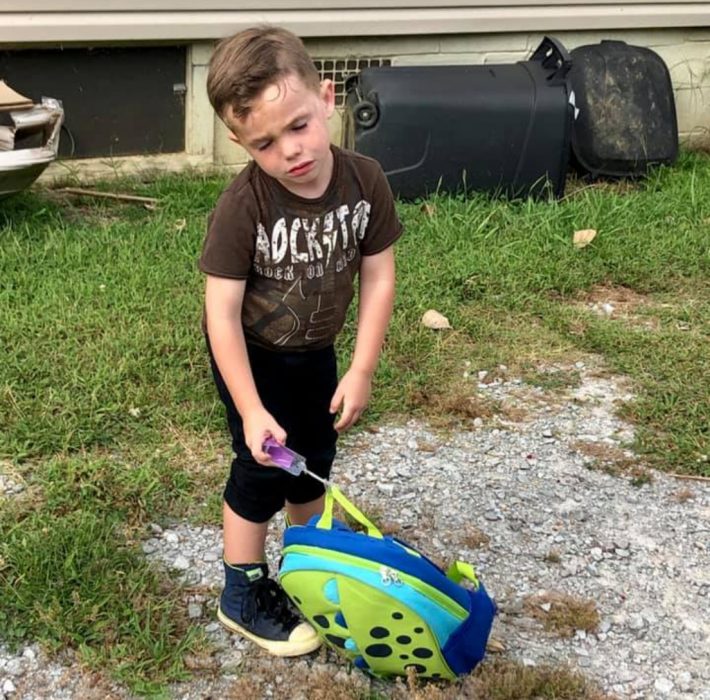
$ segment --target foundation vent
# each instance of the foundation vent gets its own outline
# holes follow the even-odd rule
[[[336,106],[343,106],[345,99],[345,80],[350,76],[356,74],[363,69],[369,67],[391,66],[391,59],[370,57],[364,58],[338,58],[328,59],[326,58],[314,59],[315,65],[320,75],[321,79],[329,79],[334,82],[335,88]]]

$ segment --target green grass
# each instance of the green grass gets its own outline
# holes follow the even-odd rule
[[[0,596],[3,602],[0,619],[4,639],[13,647],[28,638],[43,643],[48,649],[75,648],[82,662],[94,669],[111,668],[115,678],[126,682],[140,693],[158,692],[166,682],[187,677],[181,655],[200,640],[196,629],[188,629],[187,618],[177,590],[152,570],[136,548],[123,542],[117,519],[78,509],[64,516],[57,516],[40,511],[16,525],[0,520],[2,568],[0,572]]]
[[[228,451],[222,411],[215,397],[199,327],[203,281],[196,265],[208,213],[227,180],[222,176],[167,176],[149,184],[121,180],[104,186],[159,198],[155,212],[133,205],[66,197],[43,191],[25,193],[0,204],[0,343],[5,352],[0,368],[0,457],[27,481],[26,493],[1,512],[0,594],[16,619],[5,636],[11,640],[37,638],[52,646],[66,644],[80,650],[83,658],[139,688],[180,674],[182,654],[199,642],[189,626],[168,622],[180,605],[163,591],[129,543],[145,522],[177,517],[216,520],[225,460],[216,453]],[[710,158],[686,153],[675,168],[658,170],[647,181],[633,185],[579,188],[561,201],[511,202],[479,196],[463,199],[434,197],[425,211],[418,203],[399,206],[408,230],[397,246],[398,299],[366,422],[445,410],[447,395],[461,395],[464,363],[474,372],[504,364],[530,382],[552,390],[576,383],[579,377],[546,375],[538,364],[597,352],[611,370],[630,376],[637,397],[622,410],[637,426],[636,450],[652,467],[709,476],[710,370]],[[580,300],[597,285],[627,288],[644,297],[633,317],[608,319],[592,314]],[[421,314],[433,307],[451,319],[452,331],[434,332],[420,325]],[[574,230],[597,228],[596,240],[581,250],[571,245]],[[352,316],[338,344],[342,367],[354,338]],[[141,605],[131,611],[124,601],[140,581]],[[50,572],[60,570],[64,587],[57,591]],[[71,590],[81,596],[74,611]]]

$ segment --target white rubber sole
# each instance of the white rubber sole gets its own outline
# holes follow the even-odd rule
[[[314,633],[312,637],[297,641],[273,641],[264,639],[257,636],[242,627],[226,616],[219,607],[217,614],[218,619],[222,625],[231,631],[239,634],[249,639],[259,646],[274,656],[289,657],[304,655],[313,652],[321,646],[322,640]]]

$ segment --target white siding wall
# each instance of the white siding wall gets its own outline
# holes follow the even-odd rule
[[[660,2],[596,0],[404,0],[211,0],[200,3],[191,0],[5,0],[0,5],[0,43],[130,41],[214,39],[259,22],[269,22],[285,26],[306,37],[439,34],[444,33],[483,33],[501,31],[552,31],[594,29],[700,27],[710,25],[710,3],[672,0]]]

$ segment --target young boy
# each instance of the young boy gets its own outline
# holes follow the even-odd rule
[[[303,524],[323,509],[324,487],[306,475],[295,477],[272,465],[263,443],[270,437],[304,455],[311,471],[327,478],[335,455],[336,434],[355,424],[368,402],[372,379],[393,306],[395,278],[393,244],[402,231],[385,176],[376,161],[331,146],[326,122],[334,110],[334,84],[320,78],[300,39],[286,30],[259,26],[220,42],[211,60],[208,78],[209,101],[230,131],[229,138],[246,150],[253,160],[223,192],[210,219],[199,267],[206,273],[205,328],[215,382],[226,410],[235,456],[224,493],[223,522],[225,584],[218,612],[220,622],[278,656],[306,654],[321,644],[313,628],[294,614],[282,589],[268,577],[264,549],[268,520],[285,505],[290,523]],[[343,326],[358,271],[360,276],[357,338],[350,367],[338,383],[333,342]]]

